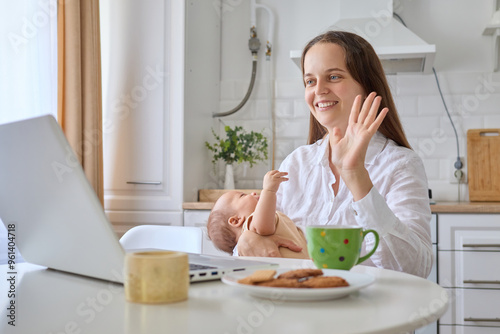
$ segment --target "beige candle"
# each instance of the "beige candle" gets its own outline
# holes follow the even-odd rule
[[[124,284],[126,299],[131,302],[152,304],[169,303],[186,300],[188,296],[189,280],[189,272],[188,255],[185,253],[170,251],[148,251],[142,252],[127,253],[125,261],[125,284]]]

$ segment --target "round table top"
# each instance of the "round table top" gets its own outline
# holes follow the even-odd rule
[[[237,287],[224,284],[220,280],[190,284],[188,300],[167,305],[145,305],[126,302],[122,285],[46,269],[42,267],[25,263],[16,266],[14,297],[9,297],[8,292],[13,289],[8,280],[2,278],[0,285],[2,311],[0,327],[2,333],[149,333],[313,333],[399,333],[416,329],[435,321],[446,311],[449,299],[445,290],[431,281],[399,272],[364,266],[356,266],[350,271],[363,275],[369,275],[375,278],[374,283],[340,299],[316,301],[285,301],[253,297]],[[280,264],[280,268],[294,268],[314,267],[310,260],[285,259],[266,259]],[[13,300],[15,307],[15,327],[8,323],[12,310],[7,309]],[[7,266],[1,265],[0,271],[8,276]]]

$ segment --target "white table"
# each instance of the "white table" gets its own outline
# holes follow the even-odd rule
[[[221,334],[246,333],[284,333],[288,334],[331,333],[399,333],[413,330],[437,320],[445,311],[448,305],[448,297],[444,289],[432,282],[407,274],[365,266],[356,266],[352,271],[372,275],[376,278],[375,283],[342,299],[311,302],[278,302],[252,297],[231,286],[215,281],[191,284],[187,301],[165,305],[140,305],[126,302],[122,285],[82,277],[46,269],[42,267],[24,263],[16,265],[17,277],[15,304],[15,327],[8,325],[9,288],[7,269],[5,265],[0,266],[0,333],[42,333],[46,334],[73,333],[125,333],[136,334],[173,333],[177,334],[192,333],[216,333]],[[310,260],[270,259],[287,268],[313,266]]]

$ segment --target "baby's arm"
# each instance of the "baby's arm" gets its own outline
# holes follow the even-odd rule
[[[289,180],[285,177],[288,173],[275,170],[269,172],[264,176],[263,189],[260,195],[260,197],[255,210],[253,214],[253,218],[249,225],[249,230],[253,231],[260,235],[271,235],[275,233],[276,227],[276,193],[279,187],[280,183]]]

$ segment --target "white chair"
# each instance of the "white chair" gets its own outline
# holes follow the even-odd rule
[[[203,233],[201,228],[189,226],[176,226],[154,225],[139,225],[128,230],[120,239],[121,245],[126,249],[158,249],[169,250],[193,253],[202,253],[202,247]]]

